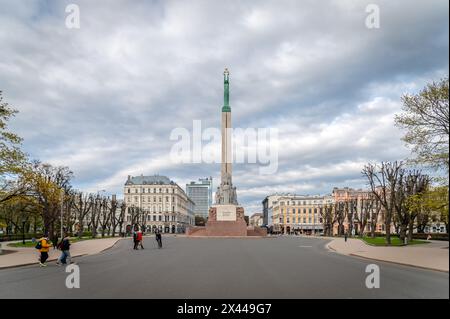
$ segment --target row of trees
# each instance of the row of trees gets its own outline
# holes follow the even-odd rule
[[[80,235],[87,229],[93,236],[97,236],[98,232],[103,236],[109,235],[114,236],[123,231],[126,208],[125,203],[117,201],[115,196],[108,197],[97,194],[84,193],[73,189],[71,183],[73,172],[67,167],[58,167],[32,160],[21,150],[22,139],[8,130],[8,121],[16,115],[17,111],[4,101],[0,90],[0,228],[6,228],[6,234],[16,234],[25,233],[30,234],[47,233],[52,237],[58,234],[63,224],[66,231]],[[143,224],[146,218],[145,212],[133,207],[130,211],[133,225]]]
[[[124,227],[126,207],[124,203],[117,200],[115,196],[107,197],[99,194],[85,193],[72,189],[70,182],[73,174],[67,167],[56,167],[38,162],[34,162],[23,167],[16,181],[9,183],[3,191],[0,206],[0,219],[5,225],[7,234],[16,233],[30,233],[35,234],[45,232],[54,237],[61,228],[61,222],[67,232],[78,234],[80,237],[86,229],[95,237],[99,231],[102,237],[108,235],[113,236],[124,231]],[[144,218],[142,210],[132,209],[133,222],[138,223]]]
[[[351,198],[344,200],[338,201],[332,204],[327,204],[319,210],[324,226],[324,235],[328,236],[332,236],[336,224],[337,228],[337,235],[342,236],[347,230],[351,237],[356,224],[355,233],[361,236],[370,231],[372,237],[375,237],[377,223],[379,219],[381,211],[381,207],[380,203],[375,196],[369,195],[358,198]],[[346,231],[345,224],[349,227]]]
[[[382,207],[387,243],[391,244],[391,225],[394,225],[401,240],[407,239],[411,240],[415,228],[419,233],[423,232],[426,225],[436,219],[445,224],[447,233],[449,232],[448,220],[449,216],[449,180],[449,81],[448,77],[436,82],[430,83],[417,94],[407,94],[402,97],[403,112],[395,116],[395,124],[406,132],[402,139],[412,151],[412,157],[408,159],[406,163],[397,161],[366,165],[362,172],[366,178],[371,191],[375,199]],[[431,173],[435,173],[433,177],[411,167],[422,167]]]

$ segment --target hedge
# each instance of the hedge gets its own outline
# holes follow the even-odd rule
[[[449,239],[449,235],[445,233],[414,233],[413,235],[413,239],[421,239],[426,240],[429,234],[431,236],[430,240],[437,240],[448,241]]]

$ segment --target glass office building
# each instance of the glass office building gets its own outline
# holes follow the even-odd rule
[[[193,181],[186,185],[186,192],[188,196],[195,204],[194,215],[203,217],[207,219],[209,209],[212,204],[212,177],[203,179],[199,179],[197,183]]]

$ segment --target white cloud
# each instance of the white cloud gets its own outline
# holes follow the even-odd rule
[[[24,149],[34,157],[57,164],[69,165],[75,172],[77,186],[92,190],[107,188],[111,192],[121,192],[127,174],[166,174],[181,184],[205,176],[218,177],[219,171],[216,165],[175,165],[169,161],[170,131],[176,127],[191,127],[193,119],[201,119],[206,127],[220,125],[220,109],[222,102],[222,72],[225,65],[231,69],[231,102],[234,124],[243,127],[275,127],[279,129],[279,173],[271,177],[260,177],[256,165],[236,165],[235,169],[239,195],[250,210],[257,210],[264,195],[274,191],[327,192],[336,184],[363,185],[359,175],[360,167],[364,162],[401,158],[409,154],[399,139],[402,133],[393,126],[393,114],[400,109],[400,96],[405,92],[417,92],[426,82],[448,74],[448,2],[436,0],[430,2],[380,1],[382,22],[380,30],[370,31],[364,25],[366,1],[262,1],[254,2],[180,1],[147,2],[116,1],[112,2],[80,1],[81,27],[78,31],[64,28],[66,0],[59,2],[2,0],[0,16],[0,87],[7,101],[21,112],[11,124],[12,128],[25,138]]]

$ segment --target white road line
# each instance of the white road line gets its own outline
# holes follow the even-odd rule
[[[310,248],[313,246],[299,246],[297,247],[304,248]]]

